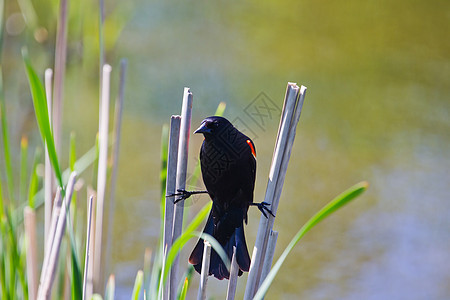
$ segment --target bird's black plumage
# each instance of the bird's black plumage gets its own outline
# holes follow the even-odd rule
[[[205,186],[213,202],[211,211],[205,227],[204,232],[210,234],[220,243],[231,260],[233,252],[233,246],[236,246],[236,259],[239,266],[239,275],[250,268],[250,258],[246,243],[243,226],[244,220],[247,224],[247,213],[249,206],[253,204],[253,193],[255,184],[256,164],[256,158],[255,147],[251,139],[239,131],[226,119],[222,117],[212,116],[204,120],[196,133],[202,133],[205,138],[200,151],[200,158],[202,175]],[[221,259],[213,249],[211,255],[209,274],[219,279],[229,278],[229,273]],[[203,251],[203,240],[200,238],[188,260],[200,274]]]

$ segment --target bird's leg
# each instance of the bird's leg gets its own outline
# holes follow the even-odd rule
[[[182,200],[184,200],[190,197],[191,195],[204,193],[208,193],[208,191],[187,191],[183,189],[179,189],[178,188],[177,193],[166,195],[166,197],[173,197],[180,196],[180,198],[175,199],[174,204]]]
[[[272,212],[267,206],[271,205],[270,204],[266,202],[256,203],[253,202],[248,205],[255,206],[259,207],[258,208],[265,217],[268,218],[268,217],[265,211],[266,211],[271,215],[274,217],[276,216],[272,213]]]

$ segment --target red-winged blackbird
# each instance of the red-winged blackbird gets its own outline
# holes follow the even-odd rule
[[[212,116],[205,119],[194,133],[202,133],[205,138],[200,151],[200,157],[202,176],[207,191],[213,202],[211,211],[203,232],[210,234],[220,243],[231,261],[234,245],[236,249],[236,258],[239,269],[239,277],[244,271],[248,272],[250,265],[250,258],[246,243],[243,226],[243,222],[247,222],[247,212],[250,205],[256,205],[267,218],[265,210],[271,214],[273,213],[266,207],[267,203],[253,203],[253,195],[255,183],[256,167],[256,157],[255,146],[251,139],[239,131],[224,117]],[[217,279],[229,278],[229,272],[218,254],[212,248],[210,262],[209,275],[214,275]],[[194,265],[195,270],[200,273],[201,269],[204,243],[201,238],[190,255],[189,262]],[[181,189],[177,195],[183,196],[179,200],[184,199],[197,192],[188,192]]]

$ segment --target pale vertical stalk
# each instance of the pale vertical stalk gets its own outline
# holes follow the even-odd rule
[[[110,184],[110,198],[108,214],[108,223],[106,235],[107,239],[106,254],[106,265],[107,269],[110,265],[111,257],[111,241],[112,243],[111,233],[113,228],[113,224],[115,207],[115,195],[117,179],[119,155],[120,143],[121,131],[122,117],[124,97],[125,81],[126,70],[127,66],[127,60],[122,58],[120,66],[120,71],[119,90],[115,105],[114,130],[114,142],[112,152],[112,166]],[[108,270],[106,270],[105,274],[109,274]]]
[[[114,274],[111,274],[109,277],[106,291],[105,300],[114,300],[115,294],[115,278]],[[92,298],[88,298],[86,299],[90,299]]]
[[[291,126],[290,127],[285,149],[283,155],[283,159],[280,168],[280,172],[275,189],[274,196],[274,201],[271,208],[276,212],[278,207],[279,201],[281,194],[286,174],[296,133],[298,123],[300,118],[305,95],[307,87],[301,86],[293,117],[292,118]],[[268,243],[263,247],[268,249],[267,250],[264,256],[263,262],[264,262],[261,273],[259,281],[258,286],[262,283],[270,270],[273,259],[274,254],[269,251],[275,251],[275,244],[271,245],[271,243],[277,243],[275,238],[275,242],[270,241],[271,236],[269,236]],[[274,218],[272,218],[267,225],[271,233],[273,233],[272,229],[274,224]],[[264,272],[264,267],[268,268]]]
[[[265,258],[263,262],[263,265],[261,273],[261,277],[259,285],[263,282],[269,272],[271,268],[275,251],[278,236],[278,232],[272,230],[269,236]]]
[[[270,208],[274,214],[276,214],[279,198],[275,198],[275,191],[277,186],[280,173],[285,173],[287,169],[279,170],[282,164],[283,158],[287,144],[288,137],[296,105],[299,88],[295,83],[288,83],[284,103],[280,124],[275,147],[264,201],[270,204]],[[259,284],[264,257],[269,234],[273,226],[274,217],[267,213],[268,218],[262,215],[261,216],[260,222],[252,257],[246,288],[244,299],[248,300],[252,299],[256,291],[256,288]]]
[[[144,292],[144,298],[148,292],[148,288],[150,281],[151,272],[152,258],[152,249],[148,247],[146,249],[145,247],[144,257]],[[145,288],[145,287],[147,287],[147,291]]]
[[[167,166],[166,187],[165,195],[170,195],[175,193],[177,172],[177,163],[179,139],[181,116],[171,116],[169,141]],[[164,218],[163,249],[168,249],[165,251],[169,251],[172,245],[173,220],[174,212],[174,203],[172,198],[165,198],[165,214]],[[163,299],[169,299],[170,273],[163,288]]]
[[[43,279],[38,291],[38,300],[46,300],[51,298],[51,294],[53,283],[55,278],[61,243],[65,231],[67,212],[69,207],[73,192],[76,178],[76,172],[72,172],[70,176],[69,181],[67,187],[66,194],[64,198],[57,224],[55,234],[54,241],[51,248],[51,252],[49,257],[48,264],[45,268],[46,268],[45,276]]]
[[[87,190],[87,194],[89,195],[93,195],[93,202],[92,206],[93,208],[91,224],[90,233],[90,244],[91,252],[90,250],[91,256],[91,261],[88,265],[86,283],[86,297],[87,299],[91,299],[93,292],[93,270],[94,268],[92,260],[94,257],[93,255],[95,251],[95,245],[94,247],[95,239],[95,222],[96,214],[95,216],[96,198],[96,193],[92,188],[88,186]]]
[[[97,188],[97,202],[95,230],[94,257],[94,275],[93,279],[94,285],[94,291],[98,292],[101,290],[102,276],[102,242],[104,205],[107,176],[107,166],[108,144],[109,103],[110,78],[111,70],[111,66],[107,64],[103,67],[102,95],[100,115],[99,134],[99,154],[98,165]]]
[[[26,256],[27,266],[28,288],[28,294],[30,300],[35,300],[37,296],[38,284],[38,277],[37,254],[36,226],[36,215],[33,209],[27,206],[24,209],[24,225],[26,240]]]
[[[206,298],[206,289],[209,272],[210,262],[211,249],[211,245],[208,241],[204,241],[204,246],[202,262],[201,275],[198,293],[197,300],[205,300]]]
[[[176,185],[177,189],[185,189],[186,185],[186,179],[188,156],[188,150],[190,133],[191,117],[193,96],[189,88],[185,87],[184,89],[182,109],[180,131],[177,170],[177,176]],[[176,240],[180,236],[182,229],[183,221],[184,199],[175,205],[174,215],[173,232],[172,242]],[[170,296],[173,300],[177,291],[178,276],[179,255],[177,255],[172,268],[171,273]]]
[[[236,248],[237,247],[233,246],[233,254],[231,264],[230,272],[230,276],[228,285],[227,294],[226,300],[234,300],[236,292],[238,275],[239,273],[239,268],[236,257]]]
[[[84,268],[83,287],[83,300],[87,299],[91,299],[89,294],[89,298],[86,297],[87,276],[89,263],[89,259],[91,252],[91,247],[90,243],[91,239],[90,234],[91,236],[91,227],[92,211],[93,197],[92,194],[89,198],[88,205],[87,226],[86,245],[85,264]]]
[[[297,127],[301,114],[303,104],[306,91],[306,87],[302,85],[300,89],[296,107],[295,108],[295,112],[292,118],[291,127],[290,125],[289,131],[288,138],[287,138],[285,150],[283,154],[283,159],[280,168],[280,174],[277,183],[274,195],[275,200],[271,207],[273,210],[274,206],[276,212],[281,194],[288,165],[290,158],[293,145],[295,138]],[[271,229],[273,226],[273,219],[269,221],[271,221]]]
[[[44,252],[48,251],[47,247],[47,243],[50,226],[51,223],[53,186],[54,180],[52,168],[48,153],[47,147],[45,147],[45,159],[44,190],[44,204],[45,208],[44,217]],[[45,70],[45,89],[47,102],[48,112],[50,124],[52,124],[52,83],[53,73],[52,69],[49,68]]]
[[[52,215],[47,241],[46,242],[44,256],[41,273],[40,280],[40,286],[45,277],[46,269],[50,255],[53,243],[57,225],[60,213],[62,202],[61,189],[62,188],[58,187],[53,204]]]
[[[53,136],[57,153],[60,154],[61,142],[62,116],[63,96],[66,61],[67,43],[67,31],[69,0],[61,0],[57,28],[56,43],[55,56],[53,96]]]

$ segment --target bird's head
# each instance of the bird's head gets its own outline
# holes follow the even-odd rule
[[[226,119],[222,117],[216,116],[212,116],[203,120],[200,126],[197,130],[194,131],[194,133],[201,133],[206,137],[204,138],[213,136],[218,132],[230,126],[232,126],[230,122]]]

